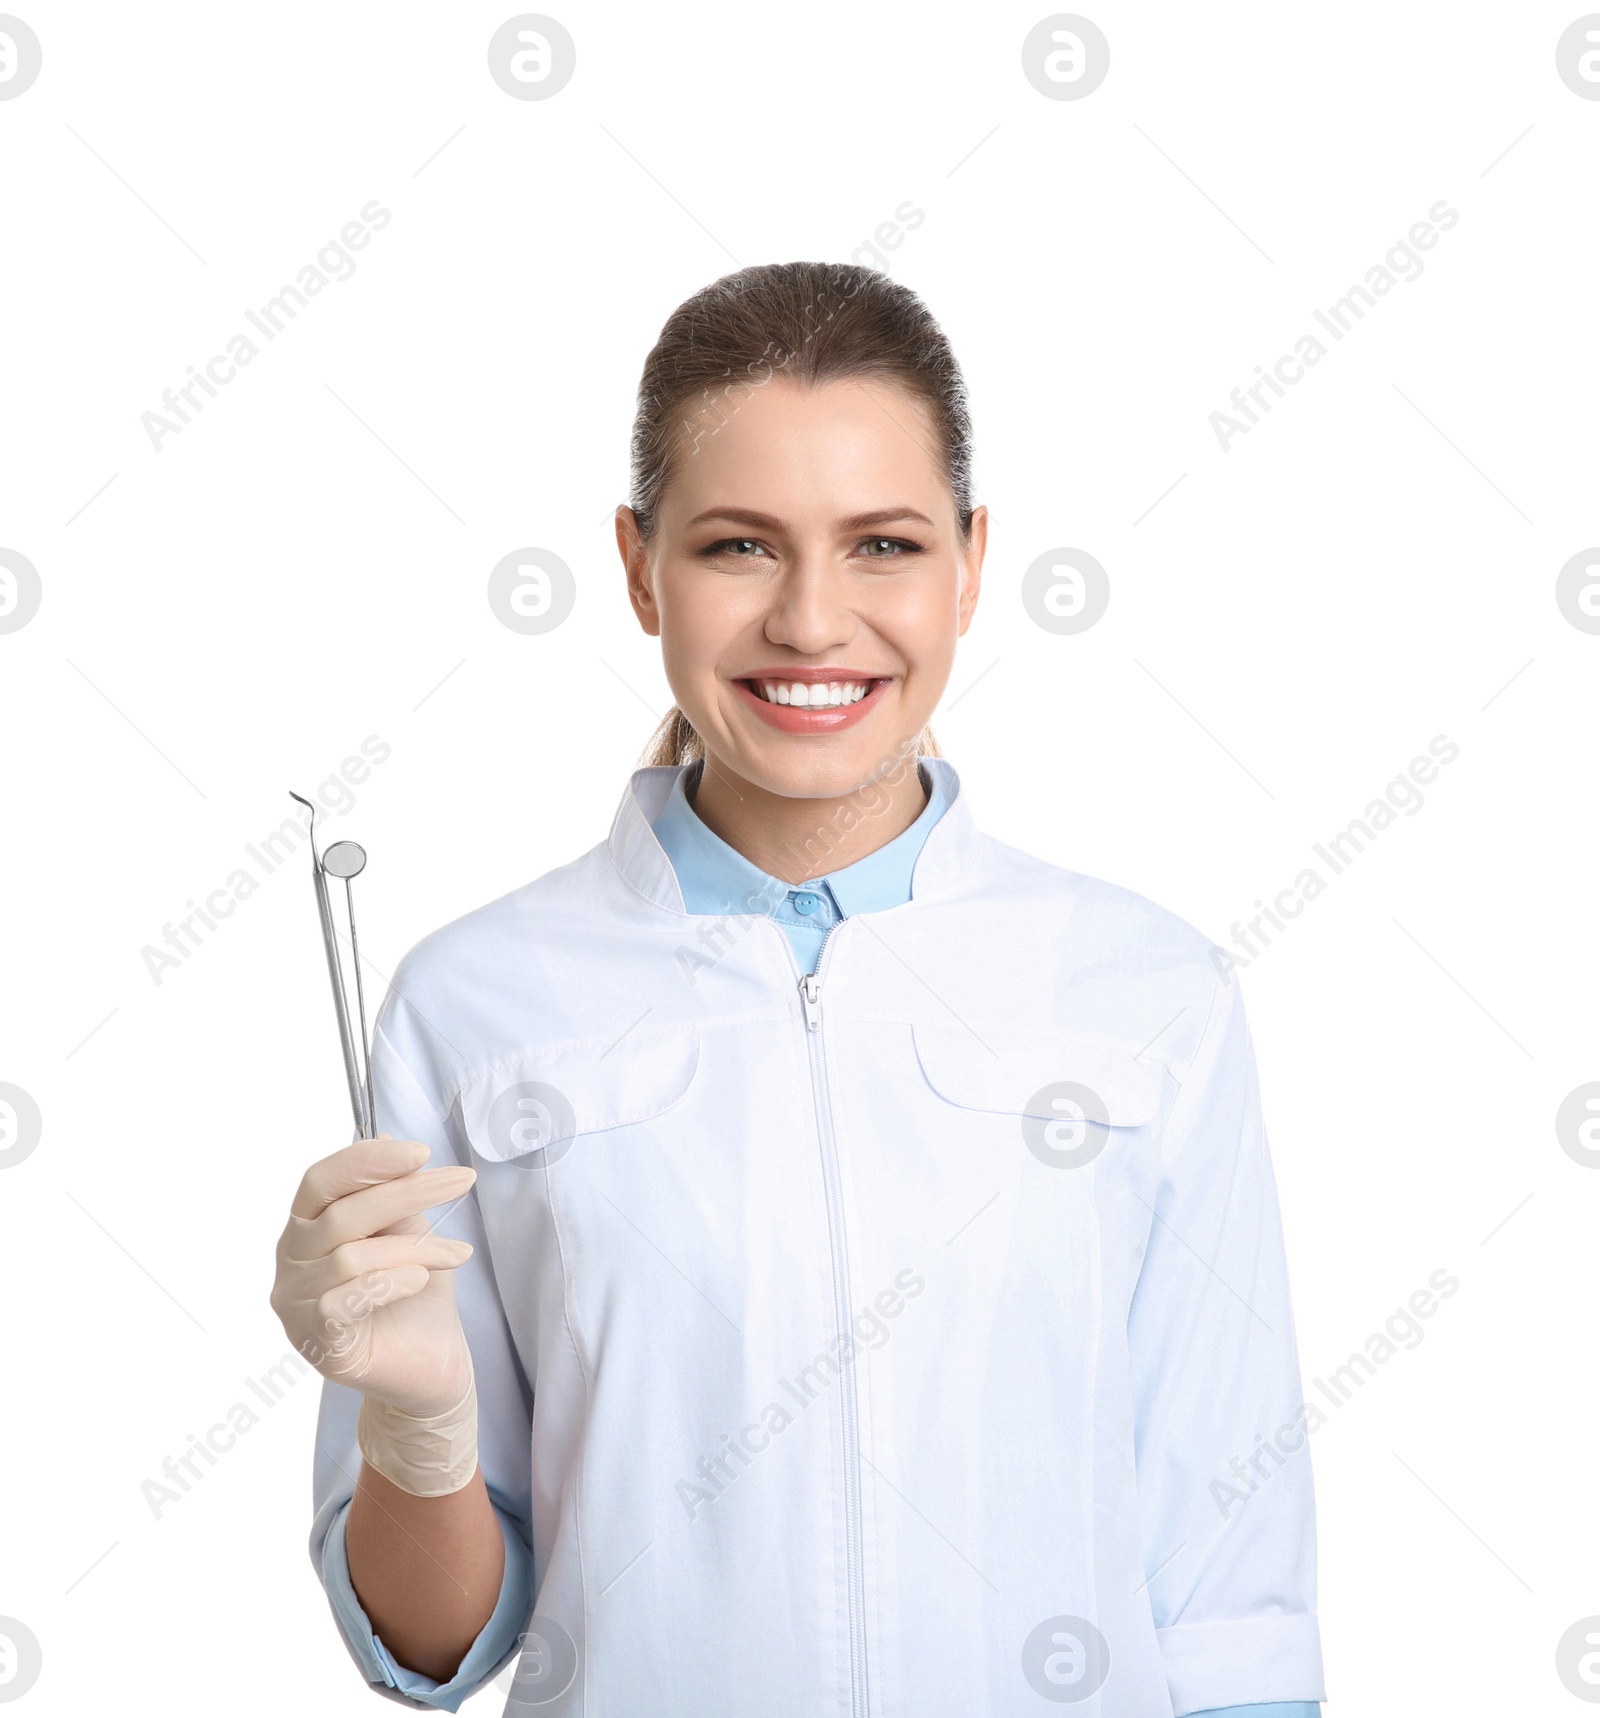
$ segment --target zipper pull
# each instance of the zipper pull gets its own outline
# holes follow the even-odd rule
[[[809,1031],[816,1031],[820,1029],[821,1022],[820,999],[820,983],[816,974],[812,973],[801,978],[799,983],[806,1024]]]

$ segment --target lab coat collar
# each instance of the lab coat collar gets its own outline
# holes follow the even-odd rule
[[[917,819],[897,837],[854,863],[826,875],[826,882],[841,912],[847,917],[897,907],[912,897],[911,884],[921,852],[947,807],[945,778],[928,769],[929,797]]]
[[[686,766],[648,766],[634,772],[620,802],[608,839],[608,849],[622,877],[645,899],[668,911],[683,914],[686,910],[678,878],[652,827]],[[950,892],[958,886],[979,838],[956,771],[945,759],[925,758],[918,760],[930,773],[948,805],[923,842],[912,875],[912,899],[917,902]]]

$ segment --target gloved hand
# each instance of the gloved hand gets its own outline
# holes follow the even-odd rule
[[[353,1144],[311,1166],[301,1183],[279,1245],[271,1302],[296,1350],[326,1378],[364,1393],[358,1431],[363,1457],[393,1483],[416,1495],[436,1497],[464,1487],[476,1469],[476,1398],[471,1357],[455,1303],[453,1271],[474,1252],[470,1244],[434,1235],[422,1212],[468,1194],[477,1171],[459,1166],[425,1169],[427,1146],[383,1135]]]

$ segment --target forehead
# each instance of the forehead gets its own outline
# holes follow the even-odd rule
[[[664,513],[685,520],[715,504],[744,507],[795,519],[863,512],[892,503],[914,504],[934,518],[952,502],[933,412],[923,400],[892,380],[876,377],[847,378],[806,386],[777,376],[764,385],[712,396],[711,404],[690,400],[680,411],[685,424],[662,503]]]

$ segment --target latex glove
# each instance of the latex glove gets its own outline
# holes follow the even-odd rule
[[[325,1377],[364,1394],[358,1432],[364,1458],[398,1486],[419,1496],[443,1495],[467,1484],[476,1468],[476,1398],[471,1356],[456,1308],[453,1271],[474,1252],[470,1244],[434,1235],[423,1211],[467,1195],[477,1172],[461,1166],[422,1169],[430,1153],[423,1143],[382,1137],[355,1143],[311,1166],[302,1180],[278,1246],[271,1302],[296,1350]]]

